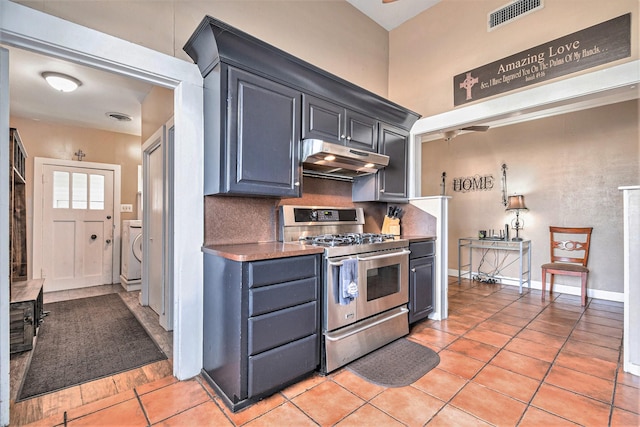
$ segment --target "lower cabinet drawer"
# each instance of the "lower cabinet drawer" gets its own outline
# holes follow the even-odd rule
[[[276,388],[298,377],[315,370],[319,362],[318,334],[315,334],[273,349],[254,356],[249,356],[248,367],[248,398]]]
[[[435,241],[425,241],[423,242],[414,242],[410,244],[410,248],[411,253],[409,257],[412,259],[417,258],[434,255],[435,253]]]
[[[318,275],[318,267],[319,257],[316,255],[304,255],[306,256],[290,257],[250,262],[247,264],[248,284],[251,288],[316,276]]]
[[[317,317],[317,302],[311,302],[255,317],[249,319],[248,324],[248,354],[253,355],[290,342],[317,332],[318,324]]]
[[[249,289],[249,316],[254,316],[312,301],[317,299],[318,277],[312,277],[304,279],[273,285]]]

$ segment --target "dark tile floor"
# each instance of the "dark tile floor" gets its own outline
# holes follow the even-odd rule
[[[449,318],[444,321],[424,321],[413,326],[409,338],[439,352],[442,361],[437,367],[408,387],[387,388],[366,382],[343,368],[325,377],[315,375],[235,414],[229,411],[200,377],[180,382],[170,376],[170,366],[147,366],[140,372],[132,372],[80,386],[77,399],[60,392],[12,405],[12,426],[30,423],[40,426],[64,425],[65,416],[69,426],[97,425],[166,426],[315,426],[319,425],[360,426],[480,426],[485,425],[524,426],[640,426],[640,378],[623,372],[621,366],[623,307],[621,303],[589,299],[587,307],[581,307],[579,297],[556,294],[542,303],[539,291],[526,291],[521,296],[515,287],[483,284],[451,278],[449,290]]]

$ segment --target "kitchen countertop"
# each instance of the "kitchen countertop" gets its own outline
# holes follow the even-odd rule
[[[319,246],[306,245],[302,245],[296,242],[286,242],[275,241],[271,242],[262,242],[238,244],[214,245],[202,246],[203,253],[211,254],[235,261],[251,261],[280,258],[314,254],[320,254],[324,252],[324,248]],[[401,235],[400,238],[409,240],[410,243],[424,241],[435,240],[437,236],[421,235]]]
[[[302,245],[296,242],[293,243],[289,242],[285,243],[278,241],[272,242],[263,242],[239,244],[215,245],[209,245],[201,247],[204,253],[211,254],[235,261],[251,261],[280,258],[323,253],[325,248],[307,245]]]

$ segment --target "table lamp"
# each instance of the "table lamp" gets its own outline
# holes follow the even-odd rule
[[[508,203],[506,209],[508,211],[515,211],[516,215],[515,222],[512,222],[512,227],[516,232],[516,236],[511,241],[520,241],[524,240],[519,236],[519,230],[524,228],[524,221],[521,222],[519,219],[519,212],[522,210],[528,210],[525,204],[524,196],[521,195],[508,196]]]

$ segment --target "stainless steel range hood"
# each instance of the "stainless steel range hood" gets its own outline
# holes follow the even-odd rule
[[[304,139],[302,146],[303,172],[305,175],[342,180],[351,180],[355,177],[375,173],[380,169],[386,167],[389,162],[389,157],[385,155],[366,151],[358,150],[337,144],[315,139]]]

